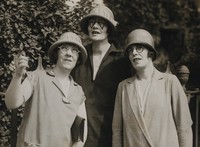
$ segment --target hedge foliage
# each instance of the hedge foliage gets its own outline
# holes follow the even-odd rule
[[[186,49],[187,53],[184,53],[183,56],[184,59],[189,58],[188,56],[188,52],[198,53],[200,53],[199,47],[200,35],[199,37],[200,19],[200,12],[197,11],[197,5],[195,1],[187,0],[121,0],[115,1],[113,0],[109,5],[115,13],[116,18],[119,23],[118,28],[118,34],[119,41],[122,46],[124,45],[124,41],[126,37],[129,32],[136,28],[145,28],[153,34],[158,50],[161,44],[161,29],[166,28],[183,29],[185,34],[184,39],[182,43],[184,44],[184,49]],[[191,58],[181,62],[187,62],[187,63],[192,61],[196,62],[195,58]],[[197,59],[197,56],[194,57]],[[173,41],[176,42],[176,40]]]
[[[115,17],[119,23],[117,28],[118,32],[118,42],[123,48],[124,44],[124,41],[129,32],[137,28],[144,28],[148,30],[153,35],[156,44],[156,48],[159,53],[164,53],[164,55],[161,54],[154,64],[163,71],[165,71],[167,60],[171,60],[172,68],[176,69],[178,65],[185,64],[190,70],[190,77],[189,81],[188,86],[192,88],[195,87],[200,87],[200,70],[196,70],[200,68],[200,47],[200,11],[198,11],[198,1],[184,0],[107,0],[109,7],[113,10]],[[169,53],[167,59],[165,55],[166,55],[165,51]],[[163,64],[164,66],[159,66]],[[163,41],[165,38],[165,42]]]

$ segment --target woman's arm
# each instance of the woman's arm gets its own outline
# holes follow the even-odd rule
[[[179,142],[180,147],[192,147],[193,141],[193,137],[191,125],[192,125],[192,121],[190,113],[189,106],[187,101],[187,97],[179,81],[176,76],[173,76],[172,81],[172,112],[173,110],[174,120],[176,125]]]
[[[122,111],[122,93],[121,95],[122,87],[120,83],[119,85],[116,96],[114,110],[112,125],[112,146],[115,147],[123,147],[123,128]]]
[[[28,58],[24,56],[20,55],[22,56],[17,57],[17,56],[14,57],[15,65],[15,72],[13,75],[13,77],[9,86],[6,92],[5,97],[5,102],[8,109],[13,109],[17,108],[23,104],[29,97],[30,99],[30,97],[32,93],[32,87],[28,79],[27,78],[21,83],[23,75],[24,75],[26,71],[26,67],[28,67]]]

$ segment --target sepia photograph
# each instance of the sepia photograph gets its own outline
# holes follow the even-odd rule
[[[1,0],[0,5],[0,135],[0,147],[200,147],[200,41],[200,0]]]

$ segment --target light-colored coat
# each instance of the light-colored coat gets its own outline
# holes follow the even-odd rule
[[[147,98],[144,115],[141,114],[138,101],[136,87],[135,82],[136,76],[130,78],[123,81],[119,84],[118,89],[116,96],[115,107],[113,119],[113,147],[192,147],[192,137],[191,128],[192,122],[190,114],[186,96],[181,85],[176,76],[170,74],[162,73],[154,69],[154,72],[151,86],[147,95]]]
[[[79,106],[85,102],[85,96],[81,87],[73,80],[70,75],[70,90],[68,95],[65,95],[62,88],[53,71],[54,70],[41,71],[37,71],[31,72],[27,75],[29,80],[33,87],[34,91],[31,98],[26,102],[24,113],[18,136],[17,147],[72,147],[71,128],[72,125],[78,112]]]

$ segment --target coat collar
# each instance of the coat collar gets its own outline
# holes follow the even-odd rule
[[[55,73],[53,69],[51,68],[50,68],[46,70],[46,73],[50,76],[55,77]],[[69,77],[71,82],[72,82],[74,86],[77,86],[78,85],[73,79],[71,75]]]
[[[111,44],[110,49],[109,47],[108,53],[112,52],[117,53],[123,52],[123,50],[121,49],[116,48],[114,44]],[[90,44],[86,47],[89,54],[90,55],[92,55],[92,44]]]
[[[114,53],[120,53],[124,51],[120,49],[117,49],[112,43],[111,45],[104,57],[105,59],[109,54]],[[87,49],[87,50],[89,57],[90,61],[92,61],[92,57],[93,53],[92,48],[92,44],[90,44],[86,47]]]
[[[159,80],[163,78],[165,74],[166,73],[162,73],[159,71],[154,67],[154,71],[152,76],[152,80]],[[132,77],[127,80],[127,84],[131,84],[134,83],[135,79],[136,81],[136,76],[134,76]]]
[[[61,86],[55,75],[55,73],[53,69],[51,68],[52,69],[47,69],[46,72],[48,75],[52,77],[52,82],[59,90],[62,94],[63,96],[63,101],[66,103],[70,103],[70,98],[74,92],[76,88],[78,85],[73,79],[71,75],[69,76],[70,80],[70,87],[69,94],[66,96],[63,91]]]
[[[118,54],[123,52],[123,50],[116,48],[114,44],[111,44],[110,48],[108,50],[104,56],[100,64],[100,66],[96,74],[96,78],[97,77],[99,73],[100,73],[107,63],[105,61],[109,58],[107,57],[113,54]],[[89,63],[92,69],[94,69],[93,61],[93,57],[92,44],[90,44],[85,48],[87,48],[88,56]]]

